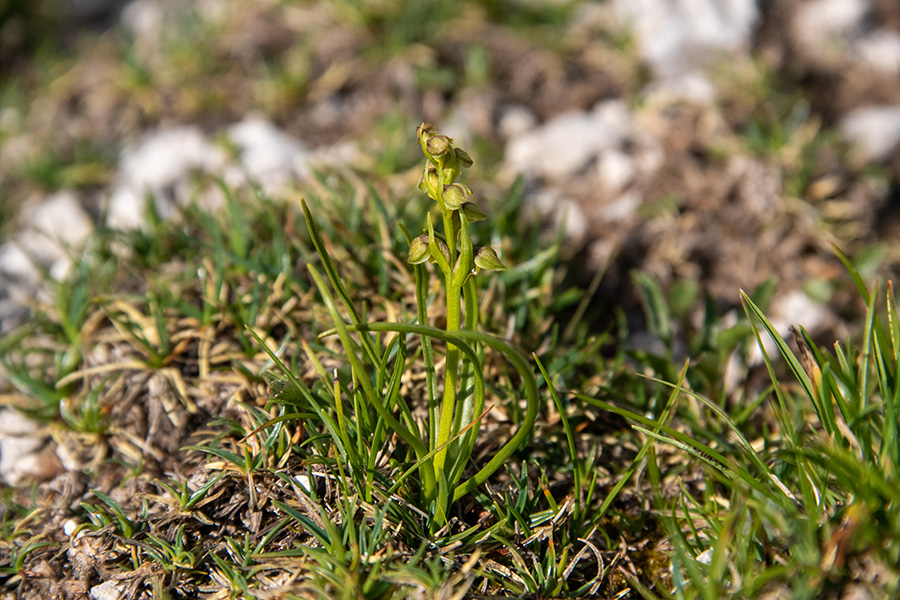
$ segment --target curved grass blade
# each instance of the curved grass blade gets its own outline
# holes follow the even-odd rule
[[[322,261],[323,267],[330,281],[351,317],[352,323],[359,324],[363,322],[348,294],[321,237],[317,226],[312,216],[305,199],[301,199],[301,205],[312,240],[318,254]],[[364,348],[372,364],[380,363],[380,357],[373,341],[368,335],[361,336]]]
[[[520,375],[525,386],[526,400],[526,411],[521,425],[513,436],[494,456],[488,463],[473,476],[454,489],[453,501],[457,500],[485,481],[509,459],[512,454],[523,444],[530,434],[536,420],[539,407],[539,401],[534,374],[521,354],[505,341],[490,335],[475,331],[459,330],[451,333],[428,326],[400,323],[369,323],[362,327],[376,331],[392,331],[425,335],[453,344],[463,349],[467,342],[479,342],[493,348],[506,356]],[[479,385],[479,373],[480,369],[476,368],[476,385]],[[478,364],[477,358],[472,357],[473,363]]]

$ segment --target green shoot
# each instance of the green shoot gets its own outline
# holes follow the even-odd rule
[[[493,247],[475,247],[470,230],[471,223],[487,218],[480,208],[469,200],[472,190],[456,181],[464,168],[471,166],[473,159],[430,125],[422,124],[416,132],[427,161],[418,187],[436,202],[440,217],[438,229],[427,213],[423,234],[413,238],[405,229],[416,285],[416,323],[368,323],[350,297],[305,201],[303,207],[311,237],[323,264],[325,277],[311,264],[308,269],[335,326],[325,334],[337,334],[350,367],[351,385],[343,384],[336,369],[331,394],[337,424],[328,429],[366,500],[370,500],[378,444],[384,444],[386,430],[395,433],[407,448],[416,466],[405,471],[403,478],[417,472],[421,501],[433,518],[432,531],[439,529],[447,522],[450,505],[488,479],[527,440],[537,416],[538,399],[534,373],[521,354],[503,340],[478,331],[478,290],[475,277],[482,270],[501,271],[506,269]],[[463,476],[475,446],[485,402],[483,350],[486,346],[504,354],[521,377],[526,395],[526,409],[516,433],[482,468],[463,482]],[[409,336],[418,336],[424,363],[428,422],[420,427],[399,391],[400,374],[411,365],[405,347]],[[443,330],[427,325],[436,315],[428,315],[429,262],[434,264],[444,286]],[[442,388],[440,392],[433,339],[446,343]],[[381,333],[402,334],[386,345]],[[346,323],[342,311],[350,317]]]

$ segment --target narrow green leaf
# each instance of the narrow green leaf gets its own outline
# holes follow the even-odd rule
[[[663,294],[657,283],[646,273],[640,271],[632,271],[631,276],[632,280],[639,288],[641,292],[641,298],[648,323],[647,324],[649,331],[667,343],[671,341],[670,318],[667,304]]]
[[[318,228],[305,200],[301,200],[301,205],[312,240],[319,256],[322,261],[323,267],[331,283],[351,317],[352,323],[359,324],[363,322],[348,294],[321,237]],[[372,339],[367,335],[361,336],[363,346],[372,364],[377,364],[381,361]]]
[[[758,320],[762,324],[777,347],[806,394],[814,403],[816,400],[816,395],[811,381],[797,358],[771,322],[750,298],[747,294],[742,291],[741,296],[750,315]],[[764,346],[760,345],[761,352],[765,355],[766,353]]]

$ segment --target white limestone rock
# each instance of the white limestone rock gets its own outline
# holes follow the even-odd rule
[[[497,127],[498,133],[505,139],[510,139],[523,134],[537,125],[538,121],[537,117],[532,110],[525,106],[524,105],[505,105],[500,110]]]
[[[279,129],[268,120],[258,117],[250,117],[232,126],[227,131],[228,136],[238,149],[241,169],[250,179],[266,188],[278,186],[292,179],[302,179],[310,176],[310,162],[312,154],[304,144]]]
[[[128,186],[118,185],[110,192],[107,208],[107,225],[116,229],[137,229],[143,226],[145,215],[145,199],[142,194]]]
[[[162,35],[165,22],[165,8],[160,0],[132,0],[126,5],[121,14],[120,21],[123,27],[141,44],[145,44],[154,39],[154,45],[158,44]]]
[[[644,91],[646,95],[646,105],[665,106],[683,102],[703,106],[712,106],[717,98],[715,86],[705,74],[700,69],[658,79],[649,83]]]
[[[591,112],[578,111],[566,113],[552,119],[539,127],[512,138],[506,145],[505,168],[512,173],[522,173],[529,179],[543,179],[550,182],[563,182],[589,166],[604,149],[617,147],[628,133],[632,120],[626,105],[618,100],[600,102]]]
[[[224,163],[224,153],[208,139],[198,127],[186,126],[156,131],[146,137],[139,145],[126,149],[121,156],[119,168],[124,183],[140,188],[157,189],[173,184],[194,170],[214,171]]]
[[[633,27],[641,57],[659,78],[673,77],[696,70],[716,55],[743,52],[749,48],[754,30],[760,15],[756,0],[613,0],[613,6],[618,15]]]
[[[556,231],[563,224],[565,238],[574,246],[579,246],[583,244],[588,234],[588,221],[583,211],[577,202],[561,193],[557,188],[544,188],[528,196],[528,204],[542,220],[546,222]]]
[[[636,211],[643,201],[643,196],[638,190],[628,190],[623,193],[609,202],[597,207],[594,216],[597,222],[610,224],[625,221],[634,215]]]
[[[107,222],[110,227],[123,229],[143,227],[146,198],[153,197],[157,209],[163,218],[169,217],[174,213],[176,205],[187,201],[185,190],[179,190],[193,171],[219,172],[225,161],[224,152],[210,141],[198,127],[178,127],[160,130],[150,134],[140,143],[124,150],[119,161],[119,182],[111,194],[108,206]]]
[[[805,53],[820,60],[828,61],[830,57],[839,57],[845,53],[850,40],[860,35],[865,17],[870,7],[870,0],[812,0],[798,5],[791,21],[791,28],[794,40]]]
[[[845,114],[840,122],[839,126],[844,138],[853,145],[860,159],[867,161],[878,161],[887,158],[897,147],[900,142],[900,105],[863,106]]]
[[[620,149],[614,148],[600,153],[597,164],[597,174],[601,184],[605,190],[612,194],[620,192],[632,181],[637,173],[637,166],[633,157]]]
[[[9,294],[19,287],[28,288],[36,288],[41,279],[41,274],[33,258],[20,246],[12,242],[8,242],[0,245],[0,278],[6,284],[4,288]],[[20,298],[24,301],[28,298]]]
[[[73,191],[63,190],[52,195],[35,207],[26,218],[26,225],[55,243],[70,247],[76,247],[82,244],[94,230],[93,222],[85,211],[79,198]]]
[[[126,598],[125,591],[125,586],[121,582],[110,580],[90,588],[90,596],[92,600],[122,600]]]
[[[45,457],[40,450],[46,441],[46,437],[39,430],[39,426],[17,411],[3,407],[0,411],[0,480],[11,486],[17,486],[33,478],[46,470]]]
[[[900,76],[900,32],[879,29],[858,40],[853,45],[853,50],[859,61],[876,71],[892,77]]]

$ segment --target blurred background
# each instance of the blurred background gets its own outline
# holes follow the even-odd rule
[[[0,5],[0,317],[9,320],[35,291],[43,269],[62,278],[77,247],[98,228],[141,228],[149,200],[161,218],[173,218],[184,204],[198,199],[215,209],[216,194],[195,184],[200,176],[224,177],[232,185],[257,184],[274,197],[293,198],[315,170],[347,166],[383,181],[405,199],[416,182],[420,159],[413,132],[420,121],[432,121],[476,158],[470,186],[489,203],[502,201],[512,186],[521,186],[530,218],[546,222],[549,239],[562,227],[573,278],[583,284],[603,270],[598,299],[628,307],[636,302],[627,273],[640,268],[667,289],[681,285],[692,299],[702,290],[725,312],[740,305],[738,293],[772,280],[778,286],[771,314],[778,325],[801,321],[809,330],[839,333],[853,301],[830,243],[849,253],[864,276],[894,273],[900,257],[897,211],[900,170],[900,5],[894,0],[336,0],[329,2],[286,0],[5,0]]]

